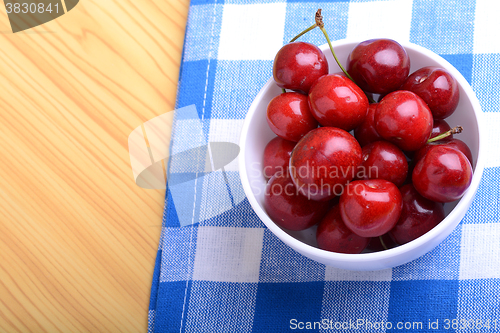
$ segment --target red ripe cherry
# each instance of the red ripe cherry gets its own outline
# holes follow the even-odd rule
[[[318,123],[311,113],[308,104],[307,96],[296,92],[286,92],[288,93],[283,93],[273,98],[268,105],[267,110],[267,122],[272,131],[277,135],[287,140],[295,142],[299,141],[301,138],[311,130],[318,127]]]
[[[400,90],[390,93],[382,99],[377,108],[375,115],[375,127],[380,136],[396,145],[403,150],[412,151],[416,150],[424,146],[430,136],[433,126],[433,119],[430,110],[422,99],[412,92]]]
[[[456,109],[458,105],[460,96],[458,84],[454,77],[445,69],[431,66],[427,66],[420,69],[415,72],[408,77],[403,85],[400,89],[412,91],[424,100],[429,107],[435,119],[443,119],[450,116]]]
[[[412,184],[407,184],[400,189],[403,200],[403,206],[400,218],[394,228],[389,233],[394,240],[399,244],[405,244],[423,235],[432,229],[442,221],[445,217],[443,205],[439,203],[426,199],[417,192]]]
[[[340,128],[349,131],[359,126],[365,118],[369,103],[367,98],[363,91],[352,81],[343,74],[333,74],[320,77],[313,85],[309,93],[309,100],[312,114],[318,121],[321,125]]]
[[[328,63],[326,58],[322,51],[315,45],[303,42],[295,42],[284,45],[278,52],[275,57],[273,65],[273,76],[276,83],[279,87],[303,92],[307,94],[312,84],[321,76],[328,74]]]
[[[302,140],[298,142],[292,153],[290,161],[290,173],[296,186],[302,194],[311,199],[316,200],[328,200],[342,193],[343,187],[346,183],[354,178],[356,170],[361,161],[361,148],[353,136],[344,130],[332,127],[321,127],[308,133]]]
[[[357,235],[347,228],[342,220],[340,212],[340,206],[334,206],[320,222],[316,233],[316,237],[319,248],[325,250],[338,253],[357,254],[361,253],[366,247],[370,239],[363,237]]]
[[[472,166],[473,164],[473,160],[472,153],[470,149],[466,143],[459,139],[454,138],[452,139],[445,139],[443,142],[444,145],[458,150],[462,152],[467,158]]]
[[[363,147],[362,150],[363,159],[357,175],[358,179],[384,179],[393,183],[398,187],[402,185],[406,179],[408,171],[408,164],[405,155],[398,147],[391,143],[384,141],[377,141]]]
[[[289,176],[285,174],[278,173],[270,179],[266,187],[264,202],[264,207],[271,219],[278,225],[283,228],[296,231],[306,229],[314,225],[320,221],[323,216],[327,213],[330,206],[330,202],[321,202],[309,200],[298,192]]]
[[[470,163],[466,156],[458,150],[444,145],[433,146],[419,161],[414,168],[412,175],[412,181],[417,191],[423,196],[428,199],[439,202],[451,202],[459,199],[465,192],[471,183],[472,177],[472,168]]]
[[[290,157],[293,149],[296,143],[283,139],[279,137],[274,137],[266,146],[264,150],[263,163],[263,168],[264,176],[268,179],[277,173],[280,172],[288,174],[288,169]]]
[[[354,131],[354,135],[357,140],[362,147],[368,144],[382,139],[375,129],[375,124],[374,119],[375,113],[378,103],[373,103],[368,106],[367,114],[361,125],[357,127]]]
[[[373,179],[371,180],[358,180],[349,184],[340,198],[340,207],[342,219],[348,228],[358,235],[364,237],[377,237],[386,233],[394,227],[398,220],[402,209],[402,198],[399,189],[392,183],[388,181],[380,179]]]
[[[451,139],[448,137],[443,139],[436,141],[428,143],[423,147],[416,151],[413,158],[412,163],[416,164],[432,147],[437,146],[445,146],[456,149],[462,152],[473,166],[473,160],[472,153],[470,149],[464,141],[455,138]]]
[[[360,43],[352,50],[348,57],[348,66],[347,71],[358,85],[365,91],[380,94],[385,94],[393,91],[399,88],[405,82],[410,70],[410,60],[404,48],[398,43],[393,40],[387,39],[372,39]]]
[[[434,119],[433,123],[433,127],[431,133],[430,138],[433,138],[439,135],[449,131],[451,130],[451,128],[448,123],[444,120],[440,119]],[[453,134],[451,134],[446,138],[450,139],[453,138]]]

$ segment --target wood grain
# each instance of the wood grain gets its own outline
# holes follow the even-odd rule
[[[164,190],[145,190],[135,184],[132,175],[127,143],[129,133],[144,122],[173,109],[189,2],[185,0],[152,1],[108,0],[82,0],[74,9],[58,19],[26,31],[13,34],[2,3],[0,18],[0,283],[0,332],[146,332],[151,280],[160,233]]]

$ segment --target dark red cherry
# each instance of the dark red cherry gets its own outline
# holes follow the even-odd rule
[[[386,141],[377,141],[367,145],[362,148],[362,154],[363,156],[361,165],[358,169],[357,178],[362,179],[384,179],[393,183],[398,187],[402,185],[407,177],[408,169],[408,164],[404,153],[395,145]]]
[[[423,196],[428,199],[439,202],[451,202],[459,199],[465,192],[471,183],[472,177],[472,168],[470,163],[466,156],[458,150],[444,145],[438,145],[431,148],[417,163],[412,174],[412,181],[416,190]]]
[[[394,228],[389,233],[394,240],[399,244],[405,244],[423,235],[432,229],[442,221],[445,217],[443,205],[442,204],[425,198],[418,193],[412,184],[408,184],[400,188],[400,190],[403,200],[403,206],[400,218]]]
[[[392,183],[388,181],[380,179],[374,179],[370,180],[358,180],[348,184],[344,192],[340,198],[340,207],[342,219],[348,228],[358,235],[364,237],[377,237],[386,233],[394,227],[398,220],[402,209],[402,198],[399,189]]]
[[[294,42],[285,45],[279,50],[275,57],[273,65],[273,76],[275,81],[279,87],[303,92],[307,94],[311,86],[320,76],[328,74],[328,63],[326,58],[322,51],[317,46],[313,44],[302,42]]]
[[[387,39],[372,39],[360,43],[352,50],[348,57],[348,66],[347,71],[358,85],[365,91],[380,94],[385,94],[393,91],[399,88],[407,78],[410,70],[410,60],[404,48],[398,43],[393,40]]]
[[[367,98],[363,91],[352,81],[343,74],[333,74],[320,77],[312,86],[309,93],[309,101],[312,115],[316,118],[321,125],[340,128],[349,131],[359,126],[365,118],[369,103]]]
[[[355,177],[355,172],[361,161],[361,148],[353,136],[344,130],[332,127],[321,127],[311,131],[301,140],[297,144],[292,153],[290,161],[290,173],[295,184],[301,193],[311,199],[316,200],[328,200],[341,193],[344,185]]]
[[[442,145],[440,146],[445,146],[457,149],[463,153],[467,158],[473,166],[473,160],[472,153],[470,149],[465,142],[459,139],[454,138],[449,140],[447,136],[447,138],[432,142],[427,144],[415,152],[412,162],[416,164],[432,147]]]
[[[370,238],[370,240],[366,248],[368,250],[375,252],[381,251],[393,248],[399,245],[389,236],[389,233],[387,233],[383,235],[378,237],[374,237]]]
[[[368,144],[382,139],[380,135],[376,132],[374,120],[375,113],[378,103],[371,103],[368,107],[367,115],[361,125],[354,129],[354,135],[357,140],[362,147]]]
[[[266,179],[270,178],[278,172],[288,174],[288,169],[290,157],[293,149],[296,143],[291,141],[286,140],[280,137],[274,137],[266,146],[264,150],[263,163],[263,172]]]
[[[431,112],[423,100],[414,93],[407,91],[400,90],[391,93],[384,97],[379,104],[375,113],[375,127],[380,136],[396,145],[403,150],[412,151],[416,150],[424,146],[430,136],[433,126],[433,120]]]
[[[456,109],[458,105],[460,96],[458,84],[454,77],[446,69],[430,66],[421,68],[410,75],[400,89],[412,91],[424,100],[429,107],[435,119],[443,119],[449,117]]]
[[[325,202],[313,201],[309,200],[298,192],[291,179],[288,175],[278,173],[271,178],[267,184],[264,201],[264,207],[270,218],[278,225],[283,228],[296,231],[306,229],[318,223],[327,212],[330,207],[330,202]]]
[[[447,122],[445,120],[441,119],[434,119],[433,123],[433,127],[431,133],[430,138],[433,138],[439,135],[449,131],[451,130],[451,128]],[[451,134],[446,138],[450,139],[453,138],[453,134]]]
[[[309,107],[307,96],[296,92],[287,92],[274,97],[269,103],[267,109],[267,122],[272,131],[277,135],[287,140],[295,142],[299,141],[301,138],[311,130],[318,127],[318,123],[311,113]]]
[[[340,206],[334,206],[320,222],[316,233],[316,237],[319,248],[325,250],[338,253],[359,254],[365,249],[370,239],[363,237],[357,235],[347,228],[342,220],[340,212]]]

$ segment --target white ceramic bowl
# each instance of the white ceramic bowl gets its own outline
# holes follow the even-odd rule
[[[415,240],[395,248],[379,252],[356,254],[345,254],[329,252],[316,247],[315,234],[315,227],[299,232],[293,232],[282,229],[270,219],[263,207],[264,191],[266,182],[262,174],[262,166],[263,152],[266,145],[275,135],[268,126],[266,119],[266,108],[271,99],[282,92],[275,83],[272,77],[257,95],[250,108],[246,117],[241,136],[239,161],[241,181],[249,201],[255,212],[270,230],[287,245],[307,257],[330,266],[351,270],[378,270],[398,266],[413,260],[429,252],[444,240],[461,221],[473,200],[481,179],[484,167],[483,154],[484,141],[480,129],[481,107],[471,87],[461,74],[442,57],[420,46],[410,43],[401,43],[408,53],[411,63],[410,74],[423,66],[437,66],[447,69],[456,79],[460,87],[460,102],[457,109],[446,121],[453,127],[459,125],[464,126],[464,132],[456,136],[467,144],[472,152],[474,163],[474,174],[470,187],[459,201],[445,205],[446,218],[432,230]],[[339,40],[333,43],[333,47],[339,60],[345,67],[348,54],[360,41]],[[320,47],[328,58],[330,73],[340,71],[326,43]]]

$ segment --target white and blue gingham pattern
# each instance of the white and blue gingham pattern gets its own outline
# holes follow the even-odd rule
[[[320,332],[382,332],[396,330],[431,332],[500,332],[500,220],[499,216],[500,178],[500,40],[500,4],[493,0],[379,0],[326,1],[191,0],[177,102],[177,107],[196,106],[196,114],[177,114],[173,127],[172,153],[179,152],[211,142],[238,142],[243,120],[253,99],[272,73],[272,61],[277,50],[298,32],[311,25],[316,10],[321,7],[331,39],[386,37],[419,44],[441,55],[456,67],[471,84],[483,108],[487,143],[486,168],[475,200],[461,223],[447,239],[433,251],[410,263],[392,269],[374,272],[351,272],[324,266],[293,251],[274,236],[263,224],[252,210],[241,188],[236,159],[221,170],[167,189],[161,239],[153,279],[149,316],[149,332],[280,332],[297,331]],[[319,31],[312,31],[300,39],[320,45],[325,42]],[[176,200],[176,191],[180,191],[182,200]],[[184,219],[199,223],[185,225]]]

